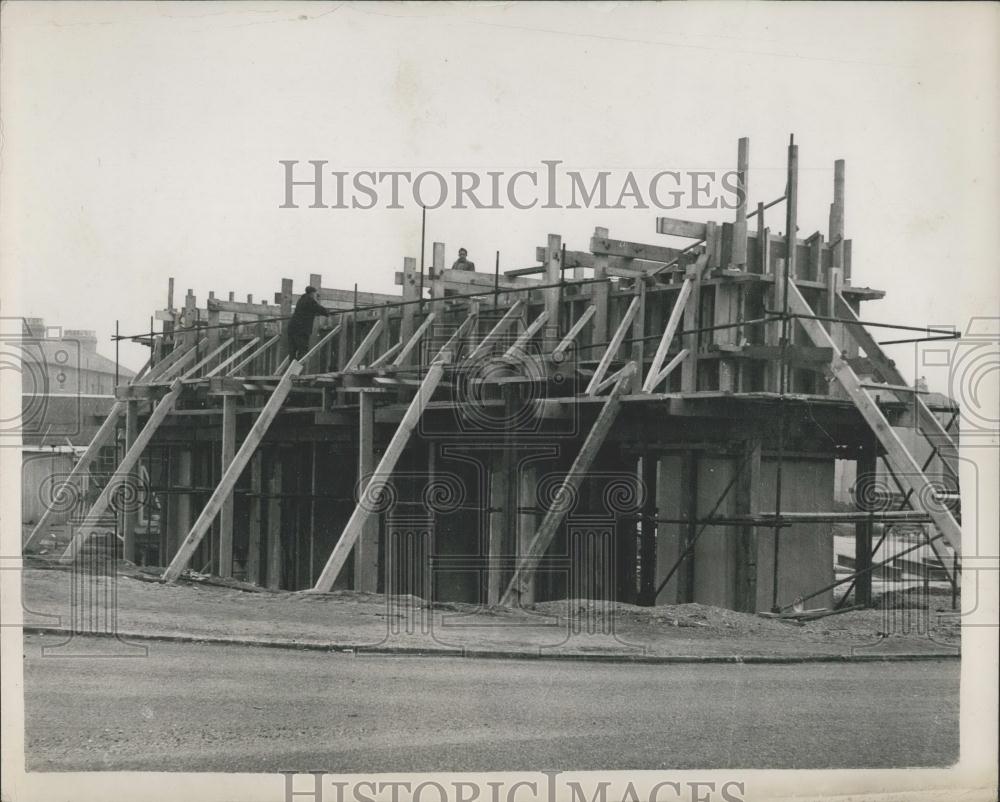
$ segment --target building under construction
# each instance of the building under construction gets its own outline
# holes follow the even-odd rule
[[[445,269],[446,245],[433,242],[431,260],[403,258],[399,295],[326,288],[318,274],[307,277],[322,304],[338,311],[316,330],[305,357],[289,360],[283,331],[297,297],[295,281],[285,278],[272,299],[174,296],[173,285],[148,334],[129,336],[150,346],[150,361],[137,377],[117,388],[117,403],[59,493],[67,493],[120,430],[119,466],[67,542],[63,559],[70,560],[103,532],[109,510],[117,512],[123,558],[161,569],[169,582],[187,569],[284,589],[351,589],[484,604],[516,604],[558,598],[593,598],[645,604],[693,601],[748,611],[782,609],[800,600],[832,607],[834,583],[833,524],[851,524],[856,536],[854,573],[848,579],[856,603],[869,603],[882,524],[920,523],[926,535],[913,549],[932,548],[952,581],[960,547],[954,407],[930,407],[906,381],[871,333],[900,327],[868,322],[881,291],[857,283],[845,228],[845,163],[835,162],[828,231],[799,238],[797,145],[789,145],[785,195],[749,204],[749,142],[740,139],[737,157],[740,204],[731,220],[706,223],[659,217],[654,231],[680,247],[617,240],[600,227],[580,250],[553,234],[525,260],[532,267],[484,272]],[[856,511],[834,511],[834,468],[839,459],[857,463]],[[28,551],[47,533],[44,515],[25,544]],[[917,326],[911,338],[942,336]],[[888,477],[894,492],[884,492],[875,476]]]

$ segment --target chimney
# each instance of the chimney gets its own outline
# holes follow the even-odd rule
[[[31,338],[45,338],[46,328],[44,318],[36,317],[24,317],[22,327],[24,336]]]
[[[97,345],[96,330],[72,329],[64,330],[64,339],[78,342],[82,351],[90,353],[96,353]]]

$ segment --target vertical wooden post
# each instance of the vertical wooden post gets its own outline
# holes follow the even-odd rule
[[[646,286],[644,278],[636,278],[634,292],[639,301],[638,307],[632,325],[632,336],[631,359],[636,365],[638,369],[633,373],[631,381],[631,392],[636,393],[641,391],[644,375],[644,345],[646,313]]]
[[[645,451],[642,457],[640,469],[641,487],[644,493],[642,506],[640,560],[639,558],[640,582],[639,603],[645,605],[655,605],[656,571],[657,524],[655,520],[657,513],[657,486],[659,461],[655,455]]]
[[[757,608],[757,573],[758,543],[756,526],[739,526],[734,540],[735,590],[736,609],[745,612],[755,612]],[[735,486],[735,514],[739,516],[749,516],[757,514],[760,506],[761,460],[762,443],[758,437],[744,441],[741,455],[734,462],[734,470],[741,470]]]
[[[390,313],[389,308],[386,304],[380,311],[379,316],[380,332],[373,353],[378,356],[385,354],[392,346],[392,342],[390,322]]]
[[[602,598],[632,604],[637,603],[637,571],[639,555],[637,536],[637,519],[630,514],[619,513],[615,516],[614,539],[614,575],[612,579],[613,586],[602,590]],[[632,480],[639,481],[639,467],[637,458],[630,455],[622,455],[614,460],[615,468],[630,475]],[[606,571],[596,570],[596,577],[606,576]]]
[[[403,261],[403,270],[402,301],[415,301],[420,297],[419,278],[419,272],[417,268],[417,259],[410,257],[405,257]],[[417,312],[417,304],[409,303],[401,308],[400,340],[405,342],[412,336],[414,329],[414,318]]]
[[[135,492],[127,495],[132,497],[133,501],[127,502],[123,514],[123,559],[135,564],[136,558],[135,530],[138,518],[138,504],[143,495],[140,488],[141,478],[141,458],[128,478],[128,482],[133,485]],[[126,405],[124,447],[126,454],[133,446],[138,436],[138,413],[139,401],[128,401]]]
[[[506,443],[504,447],[493,452],[490,467],[490,510],[488,544],[487,589],[486,600],[488,605],[498,605],[502,589],[501,563],[503,559],[505,538],[513,522],[509,515],[509,497],[512,474],[512,454]]]
[[[193,343],[197,341],[199,334],[195,327],[198,315],[197,301],[192,289],[188,288],[185,298],[185,305],[182,320],[182,326],[185,330],[181,335],[179,339],[180,343],[175,340],[175,348],[181,343],[185,344]]]
[[[431,603],[436,597],[435,578],[433,556],[436,552],[436,526],[438,519],[437,513],[431,508],[427,508],[426,513],[428,528],[428,536],[425,542],[425,547],[416,549],[417,558],[421,561],[420,567],[421,587],[420,597]],[[438,458],[438,444],[432,440],[425,440],[427,460],[427,485],[434,485]]]
[[[749,149],[749,139],[745,137],[739,139],[738,144],[737,173],[737,197],[736,220],[733,229],[731,264],[736,269],[745,270],[747,265],[747,215],[748,193]]]
[[[843,274],[845,246],[844,241],[845,219],[845,160],[836,160],[834,166],[834,200],[830,207],[828,238],[831,248],[831,268],[827,276],[828,293],[826,310],[824,314],[828,316],[836,316],[836,295],[840,290]]]
[[[233,569],[233,538],[234,500],[232,490],[223,499],[219,515],[219,555],[218,574],[222,577],[232,577]],[[236,406],[238,398],[236,394],[225,394],[223,398],[223,413],[221,447],[220,476],[225,474],[233,460],[236,450]]]
[[[444,308],[443,302],[444,292],[444,287],[442,275],[445,268],[445,244],[441,242],[434,242],[432,246],[431,286],[431,310],[436,316],[435,328],[442,329],[444,322],[443,314]],[[431,335],[435,334],[432,329]]]
[[[268,589],[277,589],[281,588],[282,570],[282,536],[281,523],[282,501],[281,497],[283,488],[282,477],[283,457],[281,448],[275,448],[273,452],[273,462],[268,480],[268,490],[266,547],[267,561],[266,580]]]
[[[845,244],[844,240],[845,222],[845,160],[836,160],[834,166],[834,199],[830,209],[828,234],[831,245],[831,266],[826,277],[826,301],[824,315],[832,317],[838,316],[837,299],[845,281]],[[852,356],[857,355],[857,347],[852,337],[848,336],[842,324],[830,322],[827,327],[833,340],[843,349],[848,350]]]
[[[558,287],[551,287],[542,291],[544,299],[544,307],[548,315],[543,336],[543,353],[550,353],[560,341],[558,336],[560,316],[560,292]],[[545,253],[546,257],[545,284],[554,284],[559,282],[562,276],[561,263],[562,254],[561,249],[561,235],[549,234]]]
[[[377,593],[378,576],[379,517],[371,514],[365,521],[354,551],[354,590]],[[374,394],[366,392],[359,392],[359,436],[358,481],[359,499],[366,499],[364,488],[375,470],[374,441]]]
[[[692,281],[690,296],[684,309],[683,321],[682,325],[685,331],[691,331],[699,327],[701,299],[701,272],[703,260],[699,259],[693,266],[689,267],[687,275]],[[686,392],[697,392],[699,334],[692,333],[683,335],[682,340],[683,348],[688,351],[688,355],[681,365],[681,391]]]
[[[223,341],[222,330],[219,326],[220,314],[218,310],[209,308],[207,318],[208,328],[206,338],[206,355],[212,355]],[[204,371],[210,369],[217,358],[214,358],[204,364]],[[210,291],[209,295],[210,299],[214,298],[214,293]]]
[[[772,273],[774,280],[770,288],[767,292],[769,308],[779,312],[783,307],[785,290],[784,277],[784,258],[775,258]],[[766,365],[765,391],[776,393],[780,391],[781,381],[780,371],[781,367],[779,360],[770,360]],[[764,336],[766,345],[775,346],[780,345],[782,324],[780,318],[776,317],[771,321],[766,323]]]
[[[858,576],[855,583],[855,603],[869,607],[872,602],[872,572],[867,570],[872,566],[872,544],[873,526],[871,520],[856,522],[855,527],[855,571],[867,571]],[[856,460],[855,496],[858,508],[865,509],[871,505],[873,483],[877,482],[877,444],[875,438],[871,436]]]
[[[698,526],[695,522],[698,517],[698,483],[697,479],[698,463],[697,452],[688,449],[683,456],[681,484],[683,497],[682,503],[688,523],[684,525],[684,533],[681,552],[689,547],[697,534]],[[695,598],[695,551],[692,547],[677,573],[678,589],[678,603],[694,602]]]
[[[251,470],[250,488],[251,492],[248,534],[248,548],[246,566],[246,580],[257,585],[261,584],[260,567],[260,556],[262,521],[263,465],[263,452],[259,447],[251,458],[250,466]]]
[[[480,325],[479,314],[480,316],[480,300],[476,298],[469,299],[468,316],[473,321],[464,338],[464,348],[462,342],[456,340],[452,361],[457,363],[461,359],[466,359],[478,346],[481,341],[481,336],[479,331]]]
[[[169,554],[171,558],[188,533],[191,523],[191,493],[183,489],[189,489],[192,485],[192,467],[193,459],[191,449],[183,446],[175,454],[176,462],[175,466],[176,470],[172,484],[172,489],[183,488],[176,496],[172,536],[169,546]]]
[[[538,477],[537,463],[528,463],[520,466],[517,493],[519,514],[518,519],[516,552],[519,563],[528,554],[530,546],[535,536],[538,525],[538,513],[535,509],[538,504],[536,492]],[[531,570],[524,575],[520,598],[521,606],[533,604],[535,600],[536,572]]]
[[[291,316],[293,307],[292,298],[294,284],[292,279],[282,278],[281,285],[279,316],[284,319],[278,323],[278,330],[282,337],[281,348],[273,349],[272,355],[274,360],[269,368],[269,372],[274,370],[290,352],[290,341],[287,334],[289,322],[287,318]]]
[[[606,342],[608,337],[608,306],[609,288],[606,282],[591,284],[591,296],[595,311],[592,326],[592,342]],[[606,254],[594,254],[594,279],[604,279],[607,275],[608,258]],[[608,228],[596,227],[594,233],[594,238],[606,240],[609,236]]]

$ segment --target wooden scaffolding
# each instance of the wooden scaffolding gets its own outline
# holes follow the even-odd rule
[[[553,233],[529,267],[483,272],[446,269],[445,244],[434,242],[430,266],[406,257],[397,278],[400,296],[325,288],[320,274],[308,277],[335,322],[314,332],[310,351],[298,361],[288,358],[282,331],[298,296],[287,278],[272,302],[210,297],[202,308],[191,290],[177,307],[171,278],[160,329],[129,337],[150,347],[148,368],[117,392],[118,401],[66,484],[74,484],[121,428],[119,465],[64,551],[63,560],[73,560],[145,462],[144,504],[157,507],[158,533],[137,538],[134,510],[118,514],[123,558],[162,567],[165,582],[191,569],[278,588],[328,590],[341,587],[513,605],[573,593],[642,603],[705,600],[743,610],[780,609],[850,581],[857,603],[869,603],[878,525],[921,524],[952,583],[960,550],[956,438],[944,421],[957,415],[952,403],[930,405],[906,381],[867,329],[859,305],[884,293],[852,283],[851,241],[844,236],[845,167],[836,161],[828,231],[798,237],[798,146],[789,145],[786,192],[780,198],[749,205],[749,142],[742,138],[737,152],[738,204],[732,222],[701,222],[659,217],[655,228],[671,245],[621,241],[598,227],[585,250],[571,250]],[[855,461],[859,478],[874,477],[881,459],[900,490],[892,509],[860,492],[857,513],[834,513],[829,504],[835,460]],[[855,526],[856,566],[850,577],[834,583],[827,525],[839,522]],[[931,456],[918,459],[901,427],[928,440]],[[795,507],[805,481],[831,486]],[[784,207],[783,235],[768,225],[777,205]],[[24,546],[29,552],[47,530],[44,516]]]

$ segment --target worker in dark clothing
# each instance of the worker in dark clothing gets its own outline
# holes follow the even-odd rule
[[[452,270],[475,271],[475,264],[467,259],[467,252],[465,248],[460,248],[458,252],[458,258],[452,266]]]
[[[308,285],[296,303],[294,311],[287,328],[289,354],[292,359],[299,359],[309,351],[309,342],[313,327],[313,319],[320,315],[327,316],[334,314],[334,310],[330,310],[322,306],[316,299],[317,288]]]

